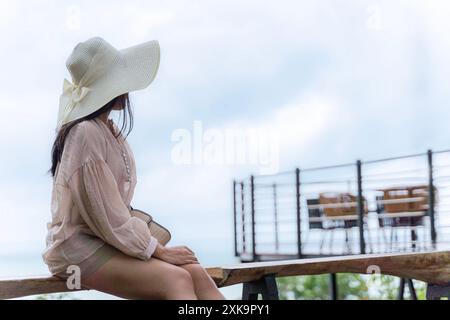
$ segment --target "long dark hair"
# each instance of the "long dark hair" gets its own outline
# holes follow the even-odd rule
[[[122,112],[120,117],[122,124],[119,132],[116,133],[115,137],[123,136],[126,138],[133,128],[133,114],[128,93],[125,93],[115,98],[98,110],[82,118],[70,122],[62,126],[58,132],[54,141],[51,153],[51,159],[52,165],[48,172],[54,178],[56,170],[58,164],[61,159],[66,138],[72,127],[83,121],[93,119],[104,113],[111,111],[116,104],[117,103],[121,108]],[[126,135],[121,134],[128,125],[128,130]]]

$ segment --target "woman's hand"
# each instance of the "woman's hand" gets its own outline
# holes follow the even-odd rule
[[[165,247],[158,243],[157,247],[152,255],[155,257],[166,262],[176,265],[180,265],[194,263],[199,263],[193,251],[186,246]]]

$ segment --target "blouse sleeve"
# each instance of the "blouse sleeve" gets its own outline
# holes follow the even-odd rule
[[[150,232],[146,223],[138,218],[131,216],[128,209],[121,196],[118,189],[117,183],[107,163],[103,160],[91,160],[84,163],[73,173],[68,181],[69,189],[71,190],[74,201],[82,217],[93,232],[100,238],[109,244],[126,254],[144,260],[148,260],[155,251],[158,241]]]

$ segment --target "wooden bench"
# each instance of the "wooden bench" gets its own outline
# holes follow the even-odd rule
[[[325,274],[330,273],[359,273],[363,274],[377,272],[383,274],[397,276],[403,279],[414,279],[423,281],[427,283],[427,299],[438,299],[442,297],[450,297],[450,251],[435,251],[431,252],[359,255],[322,258],[289,260],[248,263],[242,263],[234,266],[216,267],[206,267],[207,271],[219,287],[223,287],[236,284],[243,283],[243,299],[257,299],[259,294],[265,299],[278,299],[278,291],[276,283],[276,277]],[[16,279],[0,279],[0,299],[7,299],[39,294],[78,291],[68,289],[64,280],[50,276]]]

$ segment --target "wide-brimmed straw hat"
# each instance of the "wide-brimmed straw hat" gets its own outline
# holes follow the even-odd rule
[[[158,41],[154,40],[124,49],[118,50],[100,37],[95,37],[76,45],[68,59],[66,65],[71,75],[72,82],[64,79],[62,95],[61,93],[57,125],[57,130],[65,124],[88,115],[96,111],[116,97],[125,93],[142,89],[148,86],[153,80],[158,70],[160,58],[160,50]]]

